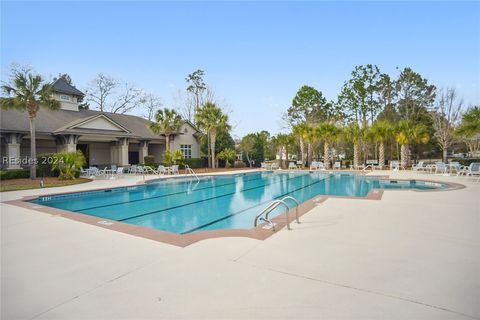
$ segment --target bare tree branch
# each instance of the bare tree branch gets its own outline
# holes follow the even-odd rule
[[[434,109],[430,113],[432,120],[432,124],[434,131],[434,136],[436,139],[438,144],[443,151],[443,161],[447,162],[447,154],[448,148],[454,143],[454,128],[458,123],[460,119],[462,106],[463,106],[463,100],[458,98],[454,88],[449,88],[445,90],[442,90],[438,96],[438,99]]]

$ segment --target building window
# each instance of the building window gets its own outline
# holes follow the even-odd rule
[[[66,95],[62,95],[61,94],[60,99],[66,101],[70,101],[70,99],[71,101],[70,96]]]
[[[180,149],[183,154],[184,159],[185,158],[188,159],[192,158],[192,145],[180,145]]]

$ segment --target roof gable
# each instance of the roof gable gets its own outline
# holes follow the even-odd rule
[[[81,129],[98,130],[116,132],[130,133],[131,132],[104,114],[99,114],[85,118],[75,120],[60,128],[56,130],[56,132],[67,131],[77,129]]]

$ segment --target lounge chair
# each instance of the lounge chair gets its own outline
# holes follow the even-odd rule
[[[157,171],[151,167],[149,166],[144,166],[143,169],[144,167],[144,172],[147,174],[157,174]]]
[[[415,171],[422,171],[426,170],[426,167],[424,165],[424,161],[419,161],[417,164],[412,166],[412,170]]]
[[[155,173],[159,175],[161,174],[163,175],[167,173],[167,171],[165,167],[166,166],[160,165],[159,165]]]
[[[457,173],[457,175],[461,175],[472,176],[479,175],[480,177],[480,162],[472,162],[468,167],[466,166],[461,167]]]
[[[275,162],[271,164],[271,170],[278,170],[279,168],[279,164],[276,162]]]
[[[318,170],[320,169],[325,170],[325,167],[323,163],[321,162],[316,161],[312,161],[311,165],[310,166],[310,170]]]
[[[462,166],[459,162],[453,161],[455,162],[450,162],[449,165],[449,170],[451,174],[453,172],[451,171],[456,171],[454,172],[458,174],[458,173],[460,170]]]
[[[288,169],[291,170],[297,169],[297,165],[293,162],[289,162],[289,164]]]
[[[336,161],[334,164],[334,169],[337,170],[341,170],[341,163],[340,161]]]
[[[441,162],[437,162],[435,165],[435,170],[434,174],[446,174],[448,169],[447,165],[445,163]]]
[[[402,169],[406,169],[402,166],[401,165],[399,161],[391,161],[390,164],[390,169],[394,171],[398,171]]]
[[[136,174],[137,166],[138,165],[133,165],[129,167],[128,173],[131,174]]]
[[[139,173],[140,174],[144,174],[148,173],[143,166],[136,166],[135,174]]]

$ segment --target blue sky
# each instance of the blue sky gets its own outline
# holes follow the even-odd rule
[[[324,93],[328,99],[335,99],[354,66],[368,63],[377,64],[382,71],[394,76],[398,74],[396,67],[409,66],[438,86],[455,86],[467,104],[480,104],[480,2],[201,2],[9,2],[1,1],[1,71],[4,80],[10,63],[28,64],[47,77],[69,72],[77,87],[82,90],[100,72],[125,80],[161,96],[165,106],[171,106],[176,91],[185,89],[185,76],[200,67],[206,72],[206,81],[220,98],[224,98],[228,104],[235,135],[241,136],[249,132],[265,129],[275,134],[281,130],[280,120],[298,89],[305,84],[313,86]]]

